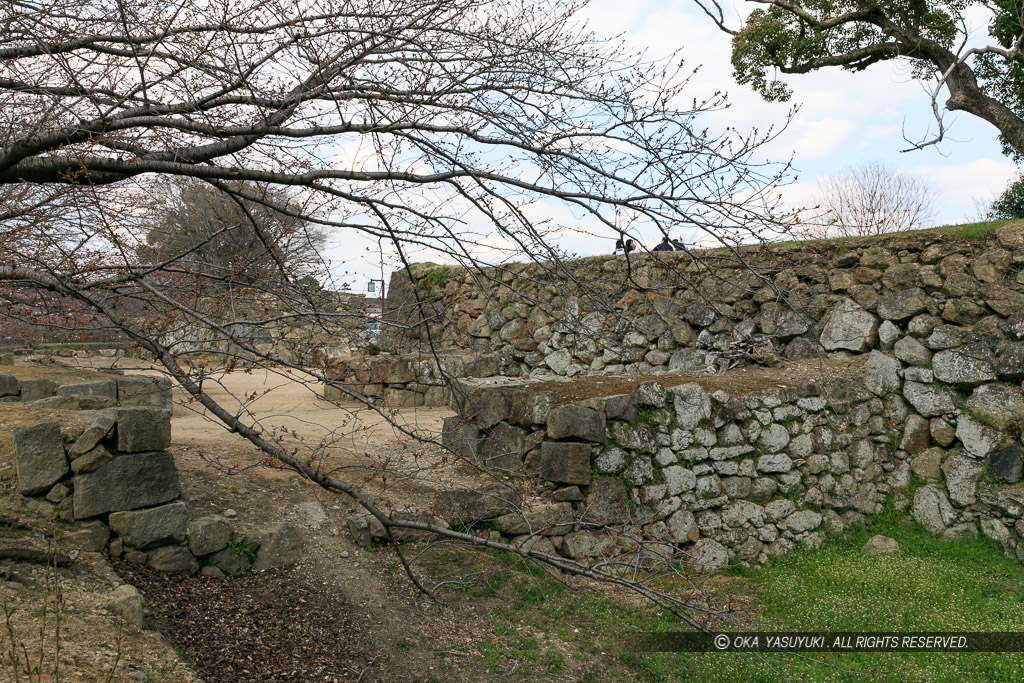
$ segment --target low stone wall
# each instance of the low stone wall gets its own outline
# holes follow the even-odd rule
[[[435,510],[451,524],[484,525],[519,543],[537,544],[571,558],[605,562],[609,555],[634,550],[640,543],[656,543],[664,552],[685,554],[698,564],[717,568],[729,560],[763,561],[768,556],[791,551],[800,542],[818,546],[829,531],[838,531],[868,514],[879,512],[888,496],[932,532],[952,540],[984,534],[1024,558],[1024,488],[1020,488],[1022,461],[1019,431],[1011,422],[1024,416],[1020,390],[998,383],[984,384],[967,393],[933,383],[922,368],[903,368],[899,360],[877,352],[871,355],[861,385],[770,389],[732,397],[719,390],[709,395],[696,382],[666,389],[658,382],[645,382],[629,394],[562,404],[551,394],[528,386],[470,389],[456,416],[445,421],[444,441],[451,449],[497,472],[538,481],[546,494],[520,508],[510,505],[447,504]]]
[[[350,397],[346,390],[368,398],[379,400],[388,407],[447,406],[451,399],[451,382],[456,379],[471,377],[488,377],[500,374],[500,360],[494,354],[480,355],[448,352],[436,359],[421,354],[368,356],[333,365],[327,375],[328,381],[324,387],[324,397],[328,400],[343,400]]]
[[[247,539],[235,533],[228,518],[216,514],[191,520],[181,493],[178,471],[170,451],[172,393],[168,379],[129,375],[59,386],[48,380],[27,380],[15,383],[0,374],[0,385],[17,386],[17,394],[11,388],[8,397],[69,411],[69,419],[16,427],[13,431],[19,492],[36,513],[89,531],[93,551],[107,549],[111,555],[167,572],[189,574],[200,572],[216,576],[233,575],[297,561],[302,544],[301,535],[287,524],[256,539]]]

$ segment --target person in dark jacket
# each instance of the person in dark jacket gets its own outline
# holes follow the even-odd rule
[[[653,251],[674,251],[674,248],[671,242],[666,235],[659,244],[655,247],[654,247]]]

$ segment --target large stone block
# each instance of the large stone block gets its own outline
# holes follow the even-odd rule
[[[702,387],[695,383],[690,383],[671,388],[667,391],[673,402],[677,421],[680,427],[685,430],[691,430],[698,426],[701,422],[711,417],[711,406],[710,399]]]
[[[116,382],[112,380],[101,380],[95,381],[63,385],[57,388],[56,393],[57,396],[94,396],[116,400],[117,396]]]
[[[540,468],[540,476],[545,480],[569,484],[588,485],[591,481],[590,461],[591,453],[591,445],[586,443],[562,442],[544,442],[541,447]]]
[[[18,379],[14,375],[6,374],[0,374],[0,397],[13,396],[18,396],[20,392]]]
[[[152,407],[168,410],[172,409],[172,395],[170,378],[164,377],[154,377],[139,375],[127,375],[119,377],[116,381],[118,405],[129,407]]]
[[[956,513],[945,493],[934,485],[926,485],[918,488],[915,492],[912,510],[912,517],[917,521],[928,531],[933,534],[939,534],[956,521]]]
[[[986,473],[988,477],[1012,484],[1019,482],[1024,474],[1024,452],[1019,444],[1013,444],[987,455],[986,464]]]
[[[878,342],[878,330],[879,322],[876,317],[859,306],[853,300],[844,298],[840,302],[823,328],[820,340],[822,345],[827,351],[846,350],[857,352],[863,352],[873,347]]]
[[[187,535],[190,552],[197,556],[210,555],[226,548],[232,536],[232,528],[230,522],[225,518],[219,515],[211,515],[194,521],[187,526]]]
[[[878,396],[884,396],[899,389],[901,384],[899,373],[901,369],[901,365],[898,360],[876,351],[871,351],[864,369],[863,379],[864,387]]]
[[[68,451],[69,458],[74,459],[94,449],[102,439],[106,438],[112,431],[116,423],[115,419],[112,415],[104,414],[97,417],[89,427],[85,430]]]
[[[168,573],[191,575],[195,574],[199,568],[198,562],[185,546],[166,546],[160,548],[149,555],[147,563],[152,568]]]
[[[905,398],[910,402],[917,412],[926,417],[939,416],[954,411],[956,407],[952,393],[948,388],[914,382],[906,381],[903,389]]]
[[[586,503],[583,512],[585,521],[600,524],[618,524],[628,522],[630,518],[627,502],[627,493],[625,482],[617,477],[599,477],[594,482],[586,499]]]
[[[42,378],[37,379],[23,380],[21,383],[21,399],[24,403],[54,396],[56,391],[56,384],[53,380]]]
[[[911,288],[905,290],[884,294],[878,306],[878,314],[882,319],[898,321],[906,320],[921,312],[926,310],[929,299],[921,288]]]
[[[525,454],[526,442],[526,431],[502,421],[493,428],[480,447],[480,458],[486,467],[508,473],[520,473],[522,469],[522,461]]]
[[[490,520],[512,513],[520,509],[522,505],[522,498],[518,491],[509,486],[495,483],[486,485],[478,489],[459,489],[443,491],[438,494],[433,504],[433,510],[451,526],[468,526],[479,521]]]
[[[549,413],[547,420],[547,432],[549,438],[557,440],[573,439],[587,441],[595,443],[604,443],[606,431],[606,418],[604,414],[592,409],[577,405],[567,405],[556,408]]]
[[[507,535],[536,534],[541,533],[547,536],[565,535],[572,531],[574,516],[572,505],[568,503],[554,503],[536,506],[531,510],[511,513],[498,518],[494,522],[494,527],[498,530]]]
[[[260,538],[260,545],[253,568],[254,571],[261,571],[274,567],[291,565],[302,559],[303,539],[300,533],[295,527],[285,524],[265,534]]]
[[[59,423],[52,422],[14,428],[13,432],[16,452],[16,463],[20,493],[24,495],[35,495],[45,492],[70,470],[64,449]]]
[[[115,411],[117,424],[117,449],[124,453],[132,453],[163,450],[169,447],[171,442],[171,424],[169,411],[157,408],[147,408],[132,407],[128,408],[119,408]]]
[[[112,531],[120,537],[126,545],[138,549],[143,549],[157,546],[177,544],[185,540],[188,515],[185,502],[177,501],[166,505],[140,510],[114,512],[110,514],[109,525]]]
[[[1018,425],[1024,428],[1024,397],[1019,389],[1001,384],[988,384],[976,388],[966,404],[968,410],[974,415],[1001,430],[1005,430],[1012,425]]]
[[[78,475],[74,479],[74,510],[76,519],[83,519],[111,512],[130,510],[159,505],[176,499],[180,494],[178,474],[171,454],[166,452],[132,454],[119,456],[92,472]]]
[[[962,387],[971,387],[990,382],[994,382],[996,378],[993,362],[994,358],[987,344],[976,343],[956,349],[951,349],[937,352],[932,359],[932,368],[935,378],[940,381]]]
[[[482,438],[480,428],[458,416],[444,418],[442,434],[442,444],[456,453],[468,458],[475,459],[479,454]]]

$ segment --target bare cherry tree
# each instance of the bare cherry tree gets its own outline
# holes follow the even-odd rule
[[[327,266],[312,255],[300,265],[278,257],[273,235],[261,230],[260,207],[326,232],[333,241],[390,243],[407,266],[409,250],[433,252],[435,259],[480,268],[516,255],[564,272],[567,254],[558,244],[574,228],[611,238],[643,229],[668,234],[689,227],[725,243],[773,238],[789,229],[773,214],[772,192],[788,170],[760,159],[758,149],[779,130],[715,133],[713,116],[724,100],[685,98],[686,75],[672,59],[654,62],[579,29],[575,17],[582,4],[524,0],[362,0],[170,1],[17,0],[0,6],[0,289],[5,315],[28,318],[39,299],[75,312],[80,325],[115,329],[154,357],[199,409],[260,449],[275,465],[289,468],[329,491],[348,495],[385,526],[392,542],[399,531],[428,531],[450,541],[514,552],[567,572],[628,586],[701,629],[706,606],[691,596],[671,595],[613,565],[603,568],[389,513],[378,477],[421,484],[431,479],[444,460],[404,468],[363,456],[341,467],[324,455],[340,441],[359,451],[356,423],[337,419],[320,443],[297,441],[254,418],[251,395],[216,400],[209,366],[182,360],[199,347],[220,353],[228,370],[241,361],[318,387],[328,379],[329,359],[304,352],[311,344],[283,345],[281,329],[341,336],[361,322],[360,312],[336,306],[326,292],[302,284],[311,271],[326,277]],[[230,258],[213,268],[195,267],[207,239],[140,260],[150,198],[181,179],[204,184],[251,223],[250,257],[262,263],[259,279],[246,278]],[[233,300],[247,299],[249,307],[228,306],[213,292],[223,282],[244,283]],[[395,427],[412,439],[437,440],[386,412]],[[551,222],[545,214],[554,206],[570,208],[574,224]],[[378,410],[369,400],[339,384],[354,404]]]
[[[825,234],[847,236],[868,236],[926,228],[934,216],[932,188],[923,180],[907,173],[895,170],[892,166],[879,160],[874,160],[825,177],[819,181],[819,203],[822,216],[818,219]]]

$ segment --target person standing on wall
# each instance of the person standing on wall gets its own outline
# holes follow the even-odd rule
[[[655,247],[654,247],[653,251],[674,251],[674,248],[671,242],[666,235],[659,244]]]

